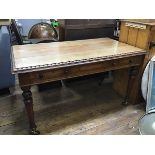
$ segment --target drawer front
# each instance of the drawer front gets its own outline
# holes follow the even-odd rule
[[[40,71],[28,73],[19,74],[19,79],[20,85],[26,85],[30,84],[30,85],[42,83],[59,80],[75,77],[87,75],[97,73],[113,70],[124,68],[127,68],[132,66],[136,66],[140,65],[143,60],[143,56],[134,56],[136,57],[132,57],[117,59],[100,62],[97,62],[93,63],[80,65],[76,66],[73,66],[62,68],[53,69]]]

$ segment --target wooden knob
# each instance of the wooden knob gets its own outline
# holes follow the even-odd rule
[[[66,68],[64,71],[65,74],[69,72],[68,68],[67,70]]]
[[[132,62],[132,60],[129,60],[130,65]]]
[[[43,74],[39,74],[38,77],[39,75],[39,79],[43,79]]]
[[[117,63],[116,62],[112,62],[112,64],[114,67]]]

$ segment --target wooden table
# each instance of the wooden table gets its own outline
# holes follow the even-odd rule
[[[134,81],[138,83],[140,76],[140,67],[142,66],[145,54],[146,54],[145,50],[123,43],[113,40],[109,38],[100,38],[96,39],[83,40],[60,42],[46,43],[23,45],[17,45],[13,46],[12,55],[12,71],[14,74],[18,74],[19,82],[20,86],[23,91],[22,95],[23,95],[25,105],[29,121],[30,129],[30,134],[39,134],[39,130],[37,132],[34,118],[33,103],[32,94],[30,89],[31,85],[39,84],[44,83],[51,81],[61,80],[70,78],[108,71],[120,69],[125,68],[131,68],[130,72],[129,77],[132,77],[132,73],[135,67],[139,69],[134,76]],[[133,85],[132,89],[134,89],[134,84],[129,82],[131,78],[128,78],[128,86],[126,90],[125,102],[127,102],[130,86]]]

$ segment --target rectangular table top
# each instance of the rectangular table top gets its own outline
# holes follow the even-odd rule
[[[75,65],[100,61],[102,61],[130,56],[141,55],[146,53],[147,52],[142,49],[138,48],[109,38],[99,38],[95,39],[80,40],[72,41],[57,42],[47,43],[32,44],[22,45],[16,45],[12,47],[12,69],[13,73],[20,73],[36,71],[46,69],[50,69],[54,68],[70,66],[71,65]]]

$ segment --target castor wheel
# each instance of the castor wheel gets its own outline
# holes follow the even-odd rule
[[[102,85],[104,82],[104,78],[98,82],[98,85],[101,86],[102,86]]]
[[[31,135],[39,135],[40,133],[41,132],[35,129],[31,129],[29,133]]]
[[[122,102],[122,105],[128,105],[129,104],[127,100],[126,100]]]

